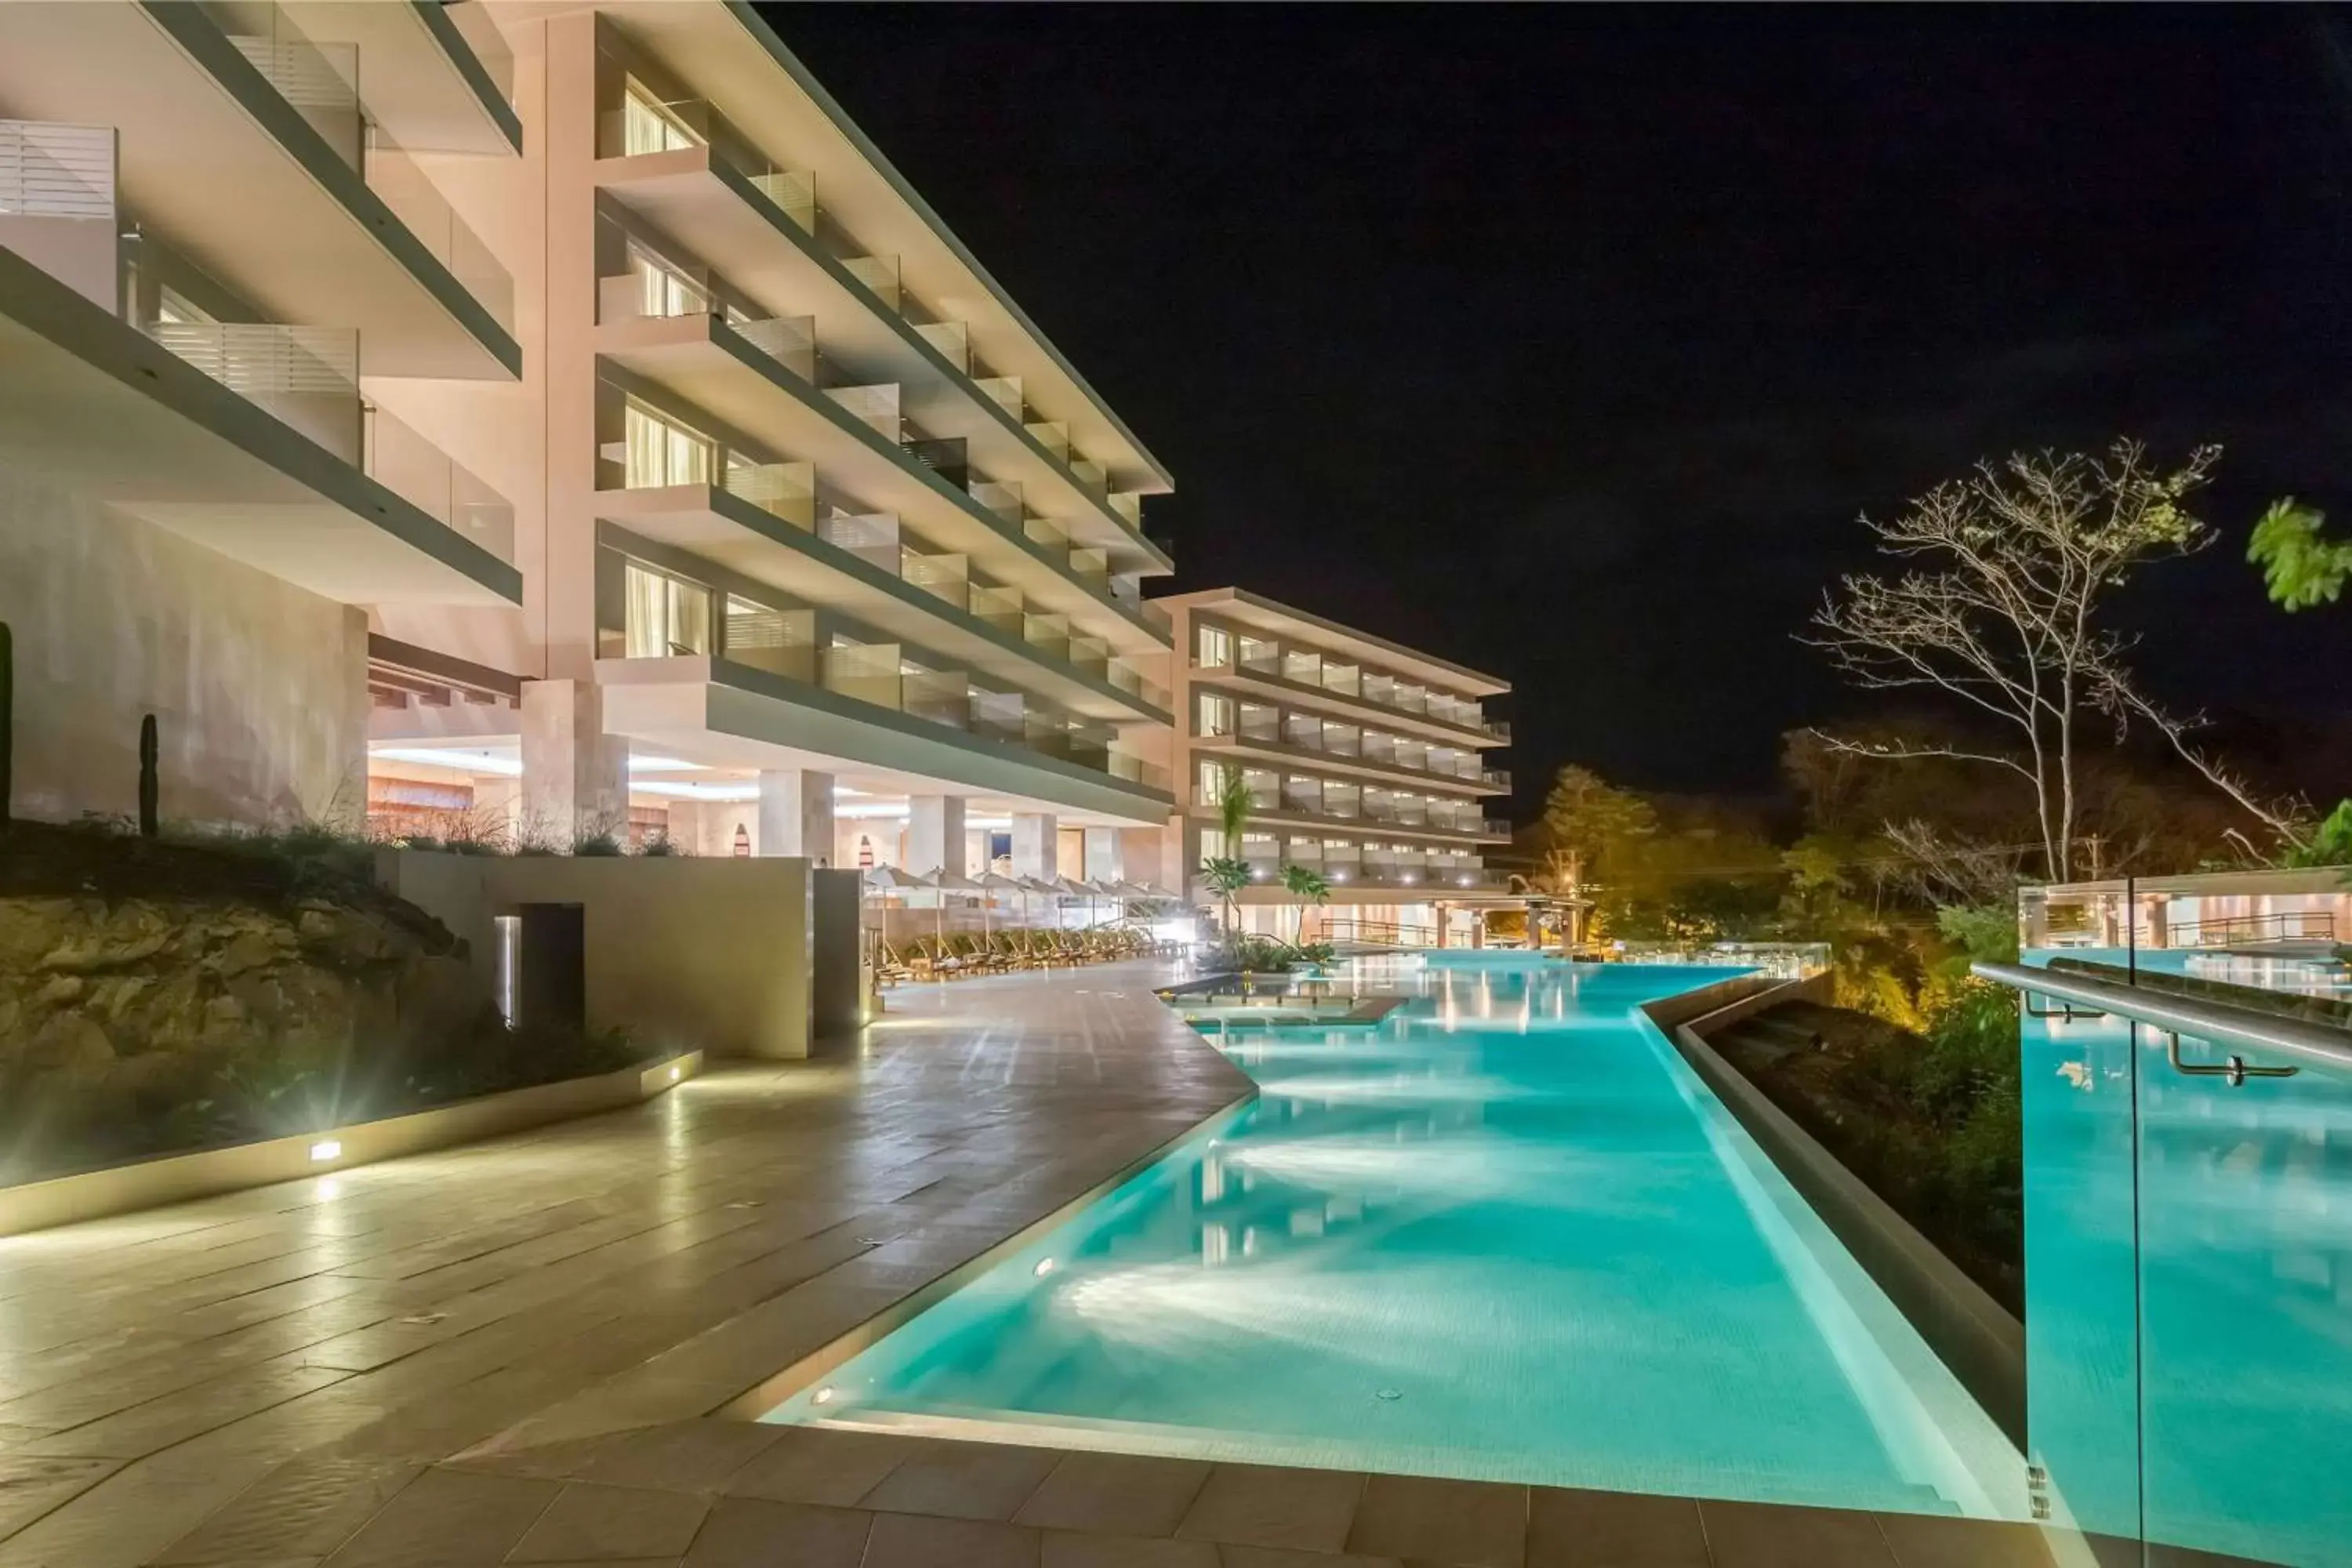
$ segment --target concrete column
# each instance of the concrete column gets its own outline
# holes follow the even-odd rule
[[[758,843],[761,856],[806,857],[817,867],[830,867],[835,854],[834,774],[806,770],[762,770],[759,779]]]
[[[1120,830],[1108,827],[1088,827],[1084,830],[1084,879],[1100,883],[1118,880],[1123,878]]]
[[[518,830],[521,805],[520,779],[510,775],[475,775],[471,781],[473,791],[472,828],[478,834],[503,837],[511,841]]]
[[[1057,876],[1057,823],[1053,815],[1015,813],[1012,819],[1012,858],[1013,876],[1050,879]]]
[[[911,797],[907,851],[908,869],[915,875],[924,875],[943,868],[952,873],[961,871],[964,848],[964,797],[943,795],[919,795]]]
[[[558,679],[524,682],[522,692],[520,748],[522,763],[520,837],[566,850],[579,838],[604,832],[623,837],[627,830],[627,740],[603,733],[600,690],[593,681]]]

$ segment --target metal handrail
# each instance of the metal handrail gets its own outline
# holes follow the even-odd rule
[[[2339,1070],[2352,1070],[2352,1032],[2239,1006],[2018,964],[1979,963],[1970,967],[1976,976],[2020,990],[2121,1015],[2161,1029],[2233,1047],[2276,1052]]]

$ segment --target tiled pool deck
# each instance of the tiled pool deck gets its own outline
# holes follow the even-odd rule
[[[342,1568],[560,1563],[989,1568],[1343,1568],[1397,1562],[1527,1567],[1993,1568],[2047,1562],[2029,1531],[1933,1520],[1108,1456],[756,1425],[708,1415],[1109,1180],[1250,1089],[1247,1080],[1152,997],[1162,968],[1134,964],[900,989],[858,1058],[719,1071],[646,1106],[493,1143],[0,1242],[0,1568],[134,1568],[142,1563]]]

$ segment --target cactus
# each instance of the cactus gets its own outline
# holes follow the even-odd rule
[[[10,826],[13,786],[13,633],[7,623],[0,621],[0,832],[5,832]]]
[[[138,802],[140,836],[149,839],[157,838],[160,831],[158,814],[160,796],[158,772],[159,747],[157,720],[151,712],[142,718],[139,744],[140,770]]]

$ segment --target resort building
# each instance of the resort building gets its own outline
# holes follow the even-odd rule
[[[1147,732],[1168,725],[1169,624],[1140,586],[1171,563],[1141,532],[1141,496],[1168,489],[1168,475],[746,5],[689,3],[102,4],[0,6],[0,353],[5,359],[6,577],[0,605],[43,698],[19,711],[19,803],[46,816],[121,807],[141,716],[160,713],[166,815],[235,821],[362,809],[379,830],[572,842],[663,836],[693,851],[972,870],[1003,851],[1023,873],[1111,876],[1156,852],[1172,801]]]
[[[1180,655],[1170,659],[1176,715],[1167,764],[1185,793],[1161,853],[1168,868],[1187,868],[1203,902],[1197,869],[1205,859],[1234,856],[1250,863],[1255,882],[1236,900],[1246,929],[1289,937],[1299,919],[1298,900],[1282,889],[1282,868],[1294,864],[1318,870],[1330,888],[1328,904],[1304,912],[1305,936],[1372,936],[1428,945],[1470,945],[1480,939],[1482,910],[1526,906],[1482,860],[1486,847],[1508,843],[1510,825],[1487,815],[1491,801],[1510,792],[1509,774],[1491,765],[1491,751],[1508,742],[1508,725],[1484,713],[1484,702],[1510,689],[1498,679],[1233,587],[1161,597]],[[1236,770],[1252,794],[1250,825],[1237,846],[1224,843],[1216,802],[1228,776]]]
[[[520,619],[525,595],[516,553],[514,490],[484,482],[445,440],[465,409],[517,398],[524,363],[511,279],[430,171],[446,166],[507,187],[523,168],[523,132],[503,89],[504,48],[478,17],[435,5],[106,4],[0,5],[0,613],[14,638],[14,804],[27,816],[128,816],[138,801],[142,721],[152,715],[161,811],[176,819],[237,823],[329,815],[363,786],[372,614]]]

